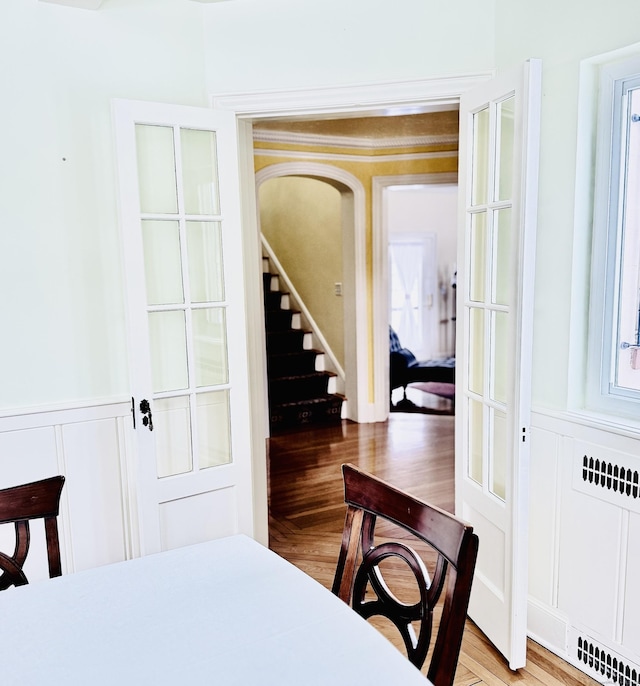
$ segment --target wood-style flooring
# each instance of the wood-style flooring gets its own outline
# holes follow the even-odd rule
[[[330,589],[333,579],[345,513],[340,466],[346,462],[350,462],[405,490],[446,510],[454,511],[454,466],[453,462],[454,416],[393,413],[386,423],[358,424],[344,421],[339,425],[292,432],[275,436],[268,440],[270,543],[272,549]],[[528,660],[525,668],[512,673],[502,657],[473,623],[468,620],[454,686],[518,684],[524,686],[596,686],[596,682],[532,641],[528,640]],[[397,645],[395,633],[389,629],[388,637]],[[385,627],[379,629],[387,635]]]

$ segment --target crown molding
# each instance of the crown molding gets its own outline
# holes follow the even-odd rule
[[[350,136],[298,133],[282,131],[254,129],[253,138],[258,142],[304,146],[312,146],[335,147],[348,149],[371,150],[381,150],[385,149],[445,145],[458,145],[458,134],[379,138]]]

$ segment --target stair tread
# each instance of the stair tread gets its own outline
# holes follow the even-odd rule
[[[324,371],[315,371],[306,373],[298,374],[290,374],[279,376],[271,376],[270,381],[300,380],[311,379],[321,377],[325,377],[332,378],[338,376],[334,372],[322,370]]]
[[[292,401],[278,402],[274,404],[278,407],[292,407],[296,406],[317,404],[329,402],[344,401],[345,397],[340,394],[328,394],[317,397]]]

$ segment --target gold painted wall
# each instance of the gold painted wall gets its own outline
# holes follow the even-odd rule
[[[261,230],[324,336],[340,364],[344,367],[344,316],[343,299],[334,295],[334,284],[342,281],[342,252],[341,199],[340,192],[330,185],[319,180],[299,177],[279,177],[267,181],[259,187],[259,201]]]

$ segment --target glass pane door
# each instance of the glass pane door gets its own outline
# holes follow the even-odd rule
[[[231,459],[229,416],[226,310],[223,266],[224,260],[221,232],[219,191],[217,181],[216,132],[145,124],[135,124],[136,135],[148,329],[151,357],[153,405],[155,415],[157,476],[163,478],[229,463]]]

